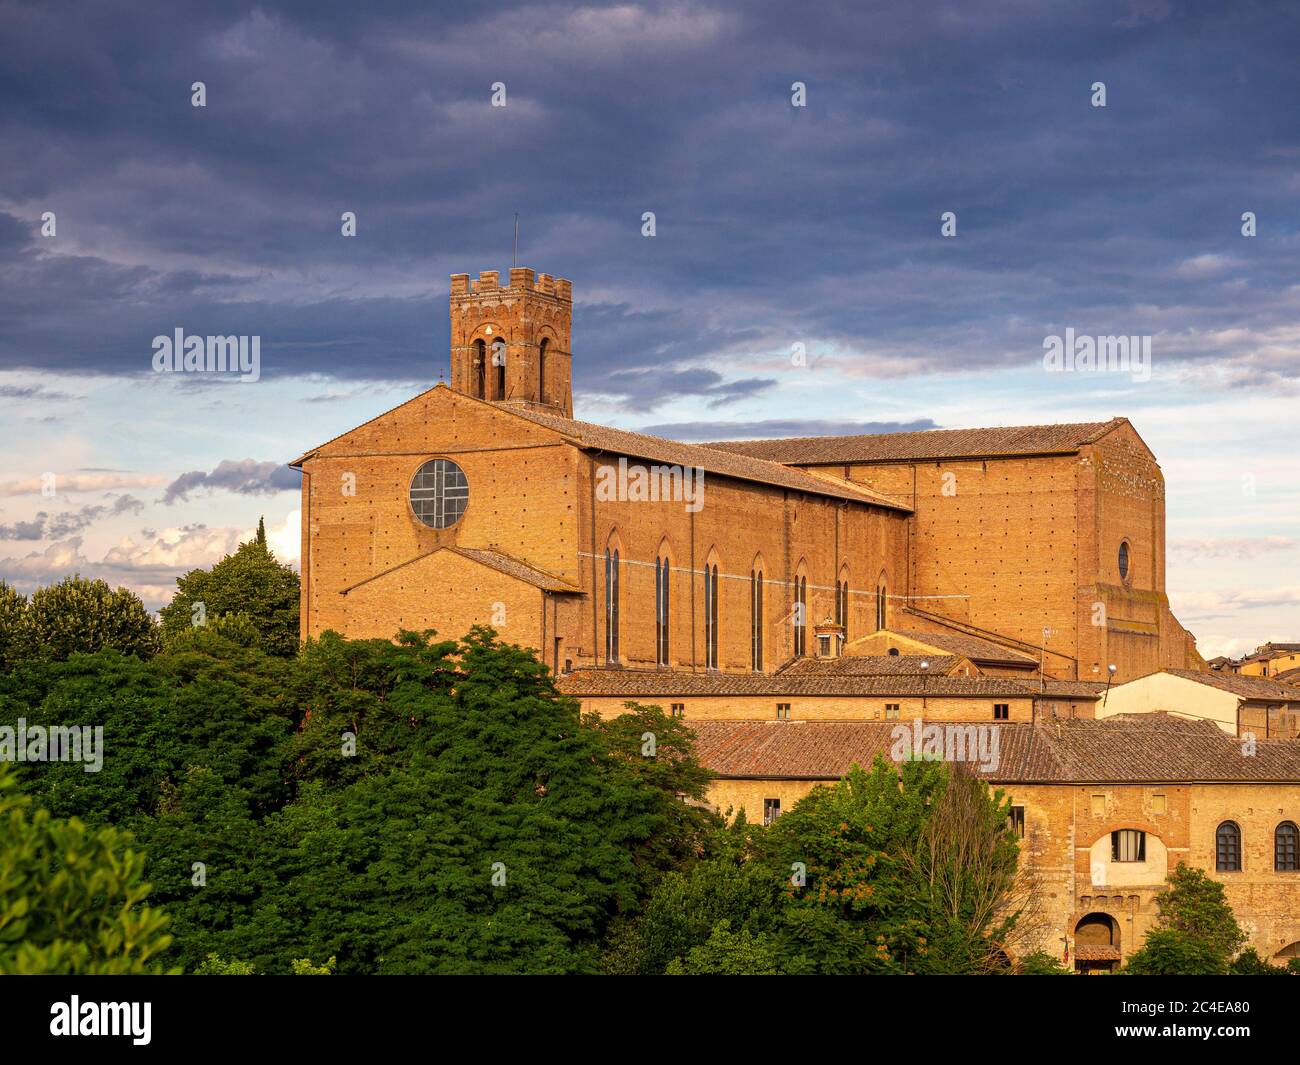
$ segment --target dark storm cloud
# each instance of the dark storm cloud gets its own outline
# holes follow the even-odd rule
[[[1116,3],[932,5],[903,0],[886,4],[434,5],[125,3],[9,6],[0,14],[3,171],[0,223],[0,366],[54,372],[147,373],[151,337],[172,331],[263,337],[263,374],[432,381],[447,355],[446,275],[508,265],[514,211],[522,216],[521,261],[575,281],[576,387],[643,408],[664,398],[649,368],[691,374],[802,342],[833,343],[849,372],[883,373],[872,354],[907,352],[911,369],[937,371],[1030,364],[1049,331],[1155,334],[1165,355],[1238,369],[1237,380],[1293,381],[1294,361],[1276,362],[1277,338],[1294,320],[1295,174],[1300,152],[1300,13],[1285,4]],[[767,378],[712,383],[712,404],[755,394]],[[940,213],[957,212],[958,238],[939,238]],[[1260,236],[1240,237],[1240,214],[1258,212]],[[358,212],[358,237],[339,236],[341,212]],[[1089,107],[1090,84],[1107,82],[1108,107]],[[508,107],[489,107],[490,83],[506,82]],[[790,107],[792,81],[807,82],[808,107]],[[190,84],[205,81],[209,106],[190,107]],[[57,214],[57,237],[40,236],[42,212]],[[644,211],[656,212],[657,236],[639,235]]]
[[[269,495],[285,491],[299,491],[302,475],[287,466],[272,461],[258,462],[251,459],[238,460],[223,460],[210,472],[197,470],[182,474],[167,486],[161,501],[168,505],[188,500],[190,493],[201,490],[225,490],[244,495]]]
[[[87,528],[102,518],[117,516],[128,513],[137,513],[145,508],[143,502],[126,493],[116,498],[112,504],[85,505],[76,511],[67,511],[57,514],[39,512],[31,519],[0,526],[0,540],[16,540],[29,541],[64,538]]]

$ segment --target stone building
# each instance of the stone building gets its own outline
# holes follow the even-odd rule
[[[694,445],[572,420],[571,283],[517,267],[503,286],[496,271],[451,277],[451,386],[439,385],[302,455],[302,636],[333,629],[355,636],[392,636],[399,628],[432,629],[456,637],[476,623],[492,625],[507,640],[536,648],[555,670],[629,668],[728,673],[773,672],[792,658],[878,652],[877,631],[997,644],[1007,673],[1031,664],[1055,680],[1104,681],[1109,664],[1121,680],[1165,667],[1200,668],[1193,640],[1169,611],[1165,589],[1164,482],[1154,457],[1128,421]]]
[[[1226,899],[1260,955],[1279,965],[1300,954],[1300,748],[1294,741],[1262,741],[1247,749],[1212,722],[1155,713],[1099,719],[1057,719],[965,726],[968,766],[1010,800],[1012,823],[1023,839],[1021,855],[1037,881],[1034,938],[1023,949],[1043,949],[1082,971],[1114,968],[1139,946],[1157,918],[1156,898],[1179,861],[1202,869],[1225,886]],[[693,723],[701,756],[718,774],[711,797],[720,808],[765,822],[789,809],[815,786],[837,782],[854,765],[870,766],[874,757],[896,758],[899,726],[873,721],[738,721],[710,719]],[[909,753],[924,754],[918,742]]]
[[[1214,714],[1116,713],[1115,687],[1155,673],[1204,669],[1193,639],[1170,612],[1166,593],[1164,481],[1155,458],[1129,421],[692,445],[572,419],[571,283],[518,267],[503,287],[495,270],[451,278],[451,379],[298,457],[302,477],[302,637],[333,629],[350,636],[390,638],[403,628],[459,636],[478,623],[536,650],[584,710],[617,715],[629,701],[658,704],[696,729],[703,762],[719,774],[711,797],[718,806],[766,818],[888,748],[897,729],[917,723],[998,737],[1002,754],[982,775],[1011,792],[1051,928],[1041,944],[1089,969],[1111,966],[1142,940],[1170,864],[1180,858],[1215,872],[1262,953],[1283,959],[1300,949],[1300,878],[1289,833],[1300,819],[1300,744],[1264,739],[1248,759],[1225,724],[1237,701],[1213,695]],[[1126,710],[1185,709],[1144,702]]]

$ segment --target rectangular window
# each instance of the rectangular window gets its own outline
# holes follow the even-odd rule
[[[1166,796],[1162,794],[1152,795],[1152,812],[1156,815],[1164,815],[1167,809]]]
[[[888,720],[895,720],[899,718],[900,714],[900,704],[894,703],[885,703],[885,718]]]
[[[1009,822],[1010,829],[1020,838],[1024,838],[1025,832],[1025,810],[1023,806],[1012,806],[1010,811]]]
[[[1091,797],[1091,808],[1092,816],[1097,817],[1104,817],[1106,810],[1106,794],[1093,794]]]
[[[684,718],[684,703],[671,703],[671,716],[674,718]]]
[[[790,714],[790,703],[776,703],[776,716],[778,720],[789,720]]]
[[[994,704],[993,711],[993,716],[995,720],[1009,720],[1009,704]]]
[[[1117,830],[1112,833],[1112,860],[1119,862],[1145,862],[1145,832],[1138,830]]]
[[[763,802],[763,825],[770,825],[781,815],[781,802],[779,798],[765,798]]]

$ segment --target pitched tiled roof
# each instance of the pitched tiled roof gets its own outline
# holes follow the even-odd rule
[[[1300,683],[1300,667],[1296,667],[1275,675],[1273,679],[1281,683],[1292,685]]]
[[[836,477],[810,473],[753,457],[575,420],[509,405],[493,403],[499,408],[571,437],[583,447],[685,468],[698,467],[707,473],[767,484],[802,492],[866,503],[910,513],[910,506],[859,485],[855,485]]]
[[[1160,713],[1117,716],[1101,720],[1079,719],[1030,723],[933,723],[997,731],[997,765],[987,770],[971,763],[970,768],[992,782],[1105,783],[1249,782],[1256,781],[1300,783],[1300,741],[1259,741],[1252,756],[1245,753],[1240,742],[1209,721],[1191,721]],[[899,727],[911,729],[911,723],[866,722],[701,720],[690,722],[701,762],[722,777],[839,780],[855,764],[869,766],[878,753],[888,760]]]
[[[547,591],[576,593],[581,592],[579,588],[551,574],[547,573],[511,556],[494,550],[459,547],[448,547],[447,549],[479,562],[509,576],[514,577]]]
[[[936,655],[927,657],[916,655],[879,655],[865,656],[849,655],[831,659],[810,658],[804,657],[792,659],[776,671],[781,676],[896,676],[907,675],[946,676],[963,660],[957,655]],[[928,662],[928,669],[921,669],[921,661]]]
[[[1078,961],[1118,961],[1121,957],[1119,949],[1113,946],[1105,945],[1086,945],[1080,946],[1076,945],[1074,958]]]
[[[561,676],[556,685],[567,695],[639,698],[683,696],[908,696],[949,696],[1024,697],[1034,695],[1037,688],[1025,681],[996,677],[931,676],[908,674],[893,676],[840,674],[770,673],[730,673],[629,669],[580,670]]]
[[[1190,680],[1231,693],[1241,698],[1253,700],[1300,700],[1300,693],[1291,685],[1279,683],[1273,679],[1216,671],[1199,671],[1183,669],[1169,669],[1162,672]]]
[[[1042,694],[1046,697],[1076,698],[1083,697],[1097,698],[1107,689],[1106,682],[1045,679],[1041,682]],[[1026,681],[1031,687],[1038,686],[1039,682]]]
[[[934,646],[955,655],[961,655],[976,663],[983,662],[1020,665],[1027,667],[1037,666],[1039,662],[1031,656],[986,639],[962,633],[947,633],[916,630],[891,630],[903,637]]]
[[[1075,453],[1081,446],[1093,442],[1127,420],[1115,418],[1105,422],[1059,424],[1029,426],[939,430],[863,435],[710,442],[709,447],[788,464],[833,464],[908,461]]]
[[[464,548],[455,546],[442,546],[423,553],[341,590],[340,594],[344,595],[372,581],[443,551],[447,551],[489,567],[508,576],[521,580],[543,590],[561,593],[581,593],[579,588],[553,575],[537,569],[515,558],[493,550]]]

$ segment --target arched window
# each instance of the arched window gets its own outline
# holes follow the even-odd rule
[[[796,576],[795,599],[795,606],[793,615],[794,633],[794,656],[802,656],[806,654],[806,638],[807,628],[806,624],[807,608],[807,581],[806,576]]]
[[[706,669],[718,669],[718,601],[719,597],[718,570],[716,563],[706,563],[704,574],[704,607],[705,631]]]
[[[885,584],[881,583],[878,587],[876,599],[876,627],[878,631],[887,628],[887,589]]]
[[[669,663],[670,591],[670,569],[668,557],[661,555],[656,564],[656,663],[666,667]]]
[[[609,663],[618,663],[620,655],[619,645],[620,569],[620,559],[618,547],[607,547],[605,554],[605,608],[606,658]]]
[[[757,673],[763,671],[763,640],[764,594],[763,574],[761,568],[756,567],[751,573],[751,669]]]
[[[545,402],[546,396],[546,375],[545,368],[547,351],[549,343],[549,338],[543,338],[539,344],[538,367],[538,383],[537,398],[538,402]]]
[[[473,348],[473,373],[474,377],[473,392],[474,397],[485,399],[486,348],[485,341],[481,338],[474,341]]]
[[[1275,871],[1300,871],[1300,831],[1293,822],[1285,821],[1278,825],[1275,834]]]
[[[836,585],[835,623],[842,628],[844,641],[847,642],[849,637],[848,628],[849,612],[848,605],[849,587],[847,567],[843,567]]]
[[[1235,822],[1225,821],[1219,825],[1216,834],[1216,871],[1241,871],[1241,830]]]
[[[503,401],[506,397],[506,344],[503,338],[499,337],[492,344],[492,363],[495,370],[495,399]]]
[[[1117,563],[1121,581],[1126,581],[1129,575],[1130,561],[1130,547],[1128,541],[1122,541],[1119,547]]]

